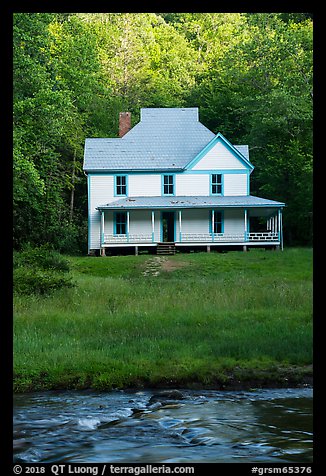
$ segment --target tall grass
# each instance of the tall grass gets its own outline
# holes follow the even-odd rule
[[[228,375],[242,369],[274,371],[277,367],[304,366],[312,363],[312,251],[308,249],[289,249],[282,253],[257,250],[246,252],[180,254],[166,259],[179,263],[180,267],[172,271],[161,271],[158,276],[142,276],[147,262],[154,257],[69,258],[77,287],[59,290],[54,295],[45,297],[19,296],[15,298],[14,344],[15,386],[17,391],[39,388],[82,387],[111,388],[131,385],[197,381],[203,384],[226,380]]]

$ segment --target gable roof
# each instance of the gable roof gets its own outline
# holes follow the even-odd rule
[[[187,164],[186,169],[190,169],[194,167],[218,142],[220,142],[231,151],[232,154],[238,159],[247,167],[252,171],[254,167],[250,162],[248,157],[248,146],[243,145],[239,146],[233,146],[219,131],[206,146]]]
[[[121,138],[87,138],[85,142],[84,161],[84,171],[91,172],[111,171],[109,172],[130,171],[181,171],[201,152],[204,147],[213,140],[216,135],[198,121],[198,107],[192,108],[141,108],[140,122]],[[245,157],[249,159],[248,145],[233,146]]]

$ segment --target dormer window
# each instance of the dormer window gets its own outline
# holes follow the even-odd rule
[[[162,182],[163,190],[163,195],[174,195],[174,175],[163,175],[163,184]]]
[[[115,195],[118,196],[127,196],[127,176],[125,175],[118,175],[116,176],[115,177]]]
[[[222,195],[222,174],[212,174],[211,177],[211,194],[214,195]]]

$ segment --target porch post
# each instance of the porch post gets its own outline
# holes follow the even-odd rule
[[[183,211],[179,210],[179,240],[181,243],[182,239],[182,212]]]
[[[247,214],[247,209],[244,209],[244,240],[247,241]]]
[[[100,238],[101,252],[101,256],[105,256],[105,249],[103,245],[104,245],[104,210],[101,211],[100,228]]]
[[[129,237],[130,221],[130,213],[131,212],[127,211],[127,221],[126,226],[127,238],[128,243],[129,241]]]
[[[281,248],[282,251],[283,249],[283,240],[282,223],[282,212],[280,208],[278,211],[278,238],[280,242]]]
[[[283,245],[283,212],[281,209],[281,230],[280,228],[281,236],[281,250],[283,251],[284,246]]]
[[[101,235],[101,245],[105,244],[104,243],[104,210],[102,210],[101,213],[100,229]]]
[[[155,229],[154,214],[156,212],[152,211],[151,213],[152,229],[152,242],[154,242],[154,235]]]
[[[214,228],[215,212],[213,208],[212,213],[212,240],[214,243]]]

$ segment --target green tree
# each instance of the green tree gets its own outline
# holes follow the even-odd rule
[[[285,237],[288,243],[311,243],[312,175],[312,20],[308,20],[284,22],[280,14],[257,14],[243,15],[239,18],[229,18],[226,13],[225,20],[232,24],[219,31],[219,38],[215,45],[216,50],[223,44],[225,49],[209,56],[209,68],[198,76],[197,85],[189,98],[201,106],[201,116],[205,124],[215,132],[220,131],[234,143],[248,143],[250,147],[251,159],[256,168],[252,176],[251,193],[285,201],[287,205],[284,218]],[[228,37],[236,20],[237,21],[236,34]]]

